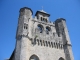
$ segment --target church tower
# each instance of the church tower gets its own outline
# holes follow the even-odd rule
[[[66,20],[63,18],[56,19],[54,22],[50,22],[49,18],[50,16],[51,15],[42,10],[41,11],[37,11],[35,15],[35,18],[32,18],[32,15],[33,13],[31,9],[27,7],[24,7],[20,9],[20,12],[18,22],[16,37],[16,46],[14,52],[14,57],[12,57],[12,60],[74,60],[72,51],[72,47],[69,36],[68,31],[66,24]]]

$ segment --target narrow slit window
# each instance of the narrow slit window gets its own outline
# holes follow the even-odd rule
[[[43,20],[42,16],[41,18],[41,22]]]

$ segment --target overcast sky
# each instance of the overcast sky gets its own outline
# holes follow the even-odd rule
[[[9,58],[11,55],[14,49],[15,45],[16,39],[15,40],[17,26],[19,14],[19,9],[23,7],[28,7],[32,9],[33,11],[33,18],[37,10],[42,10],[42,6],[44,7],[43,10],[50,14],[51,15],[50,17],[50,21],[55,21],[56,19],[62,17],[60,18],[64,18],[66,19],[66,23],[68,28],[71,41],[72,45],[72,49],[75,60],[80,60],[80,0],[0,0],[0,60],[4,60],[5,58]]]

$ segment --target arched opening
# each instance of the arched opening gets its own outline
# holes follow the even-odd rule
[[[47,26],[46,29],[46,34],[49,34],[49,31],[51,31],[51,28]]]
[[[40,24],[38,24],[38,28],[41,34],[43,31],[43,26]]]
[[[64,58],[60,57],[59,60],[64,60]]]
[[[33,55],[28,59],[31,60],[39,60],[38,56],[34,55]]]

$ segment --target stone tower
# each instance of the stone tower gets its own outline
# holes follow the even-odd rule
[[[66,20],[63,18],[56,19],[54,22],[50,22],[49,17],[51,15],[42,10],[41,11],[37,11],[35,15],[35,18],[32,18],[32,15],[33,13],[31,9],[27,7],[24,7],[20,9],[19,19],[18,20],[18,24],[16,36],[16,45],[15,49],[13,53],[14,53],[12,59],[13,60],[74,60],[72,52],[72,47],[69,36],[68,31],[66,24]]]

